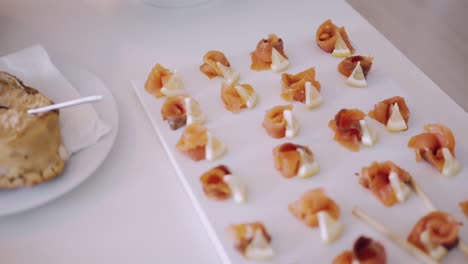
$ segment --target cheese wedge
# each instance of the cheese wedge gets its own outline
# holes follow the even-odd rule
[[[430,239],[430,235],[428,231],[425,231],[421,233],[420,238],[421,243],[423,244],[428,252],[428,255],[432,257],[434,259],[440,261],[448,252],[448,250],[444,247],[440,245],[433,243]]]
[[[275,72],[280,72],[286,70],[289,66],[289,60],[284,57],[274,48],[272,48],[272,54],[271,58],[272,60],[271,69]]]
[[[364,119],[360,120],[359,121],[362,133],[361,141],[362,145],[369,147],[370,147],[376,144],[377,140],[377,135],[368,125]]]
[[[444,158],[445,161],[442,170],[441,174],[448,177],[456,175],[461,169],[461,164],[452,154],[448,148],[442,148],[442,154]]]
[[[313,176],[318,173],[320,169],[320,165],[304,150],[302,148],[298,148],[297,150],[300,155],[300,163],[298,173],[298,177],[303,178],[307,178]]]
[[[311,82],[305,82],[305,104],[307,108],[312,109],[317,107],[321,105],[323,101],[322,97],[319,91],[313,86]]]
[[[332,243],[333,242],[339,238],[342,232],[343,228],[343,226],[341,222],[332,218],[327,211],[319,211],[317,214],[319,225],[321,238],[324,242],[328,243]]]
[[[255,107],[258,97],[257,99],[257,94],[246,89],[241,85],[237,85],[234,87],[244,101],[247,107],[247,108],[251,108]]]
[[[285,137],[288,138],[293,138],[297,135],[299,130],[299,126],[297,120],[294,115],[292,111],[292,110],[287,109],[283,111],[283,113],[284,119],[286,123],[286,128]]]
[[[358,61],[354,69],[348,78],[346,82],[346,84],[350,86],[360,88],[368,86],[361,66],[360,61]]]
[[[207,139],[208,137],[207,143],[205,147],[205,156],[206,160],[212,161],[217,159],[224,155],[226,151],[226,146],[218,139],[212,136],[210,132],[207,132]]]
[[[226,85],[230,86],[235,83],[236,83],[240,80],[241,76],[239,72],[235,71],[230,67],[223,64],[219,62],[216,62],[216,64],[223,75],[224,80],[223,81]]]
[[[393,171],[391,171],[389,175],[389,181],[394,193],[397,198],[398,202],[402,203],[403,202],[407,200],[411,193],[411,190],[407,184],[402,181],[401,180],[397,173]]]
[[[246,247],[245,252],[244,254],[246,258],[253,260],[267,260],[271,259],[274,255],[273,249],[268,241],[265,237],[260,229],[257,229],[250,244]]]
[[[184,102],[186,110],[187,120],[187,125],[194,124],[192,123],[203,124],[205,121],[205,116],[201,110],[199,104],[196,102],[190,97],[184,97]]]
[[[182,80],[178,72],[174,70],[174,72],[170,78],[161,89],[160,92],[167,96],[172,96],[179,95],[184,93],[183,89]]]
[[[391,115],[387,122],[386,127],[389,131],[393,131],[393,132],[406,130],[408,128],[406,123],[401,114],[399,107],[397,103],[394,103]]]
[[[241,203],[245,203],[245,202],[247,198],[247,188],[245,184],[239,177],[229,174],[228,174],[223,177],[223,181],[228,185],[231,190],[233,196],[234,202],[239,204]]]

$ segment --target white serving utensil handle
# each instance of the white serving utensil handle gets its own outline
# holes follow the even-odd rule
[[[104,96],[100,95],[92,95],[94,96],[89,96],[78,99],[73,100],[60,103],[38,108],[27,110],[28,114],[37,114],[54,110],[73,106],[85,103],[88,103],[102,100]]]

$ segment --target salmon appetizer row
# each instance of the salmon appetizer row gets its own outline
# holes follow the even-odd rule
[[[390,207],[397,203],[401,203],[407,200],[411,193],[412,183],[412,178],[409,173],[390,161],[383,162],[373,162],[370,166],[362,168],[359,180],[359,182],[364,188],[368,189],[378,198],[381,203],[387,207]]]
[[[170,129],[175,130],[186,125],[190,125],[195,123],[199,124],[203,124],[205,120],[205,116],[202,111],[198,102],[194,99],[189,96],[185,95],[175,95],[167,98],[163,104],[161,111],[161,113],[163,120],[168,122]]]
[[[347,78],[346,84],[350,86],[355,87],[361,88],[367,86],[367,76],[371,68],[373,61],[373,57],[368,57],[362,56],[356,55],[358,56],[351,56],[346,58],[341,62],[339,63],[338,67],[338,71]]]
[[[282,86],[281,97],[285,100],[289,102],[296,101],[305,104],[307,108],[315,108],[321,105],[323,100],[320,93],[321,89],[321,85],[315,78],[315,68],[313,67],[296,74],[283,73],[281,77],[281,82]]]
[[[357,263],[364,264],[387,264],[387,258],[384,246],[380,243],[368,237],[360,236],[354,243],[352,250],[347,250],[343,252],[335,258],[332,262],[332,264],[353,264]]]
[[[461,224],[453,217],[445,212],[437,211],[433,211],[420,219],[415,225],[407,238],[408,242],[412,244],[436,260],[441,260],[448,252],[451,249],[457,245],[459,241],[459,228]]]
[[[322,188],[316,188],[308,191],[298,200],[290,204],[288,208],[292,215],[310,227],[319,227],[322,240],[327,243],[333,242],[340,237],[343,229],[343,224],[339,221],[340,215],[340,210],[338,205],[330,198],[325,194],[325,190]]]
[[[297,120],[293,112],[293,105],[285,105],[283,106],[276,106],[272,108],[267,111],[264,119],[262,125],[265,129],[268,135],[272,137],[277,139],[286,137],[287,138],[294,138],[298,134],[299,130],[299,125]]]
[[[186,155],[190,158],[195,161],[206,160],[212,161],[219,158],[225,154],[226,150],[226,146],[220,140],[210,134],[209,130],[202,125],[195,123],[186,127],[179,140],[176,145],[176,148],[182,153]]]
[[[276,72],[280,72],[286,70],[289,66],[289,62],[287,57],[284,51],[283,40],[274,34],[270,34],[267,39],[263,39],[258,42],[255,50],[250,53],[252,62],[250,67],[252,70],[259,71],[272,70]]]
[[[177,71],[171,71],[160,64],[156,64],[152,69],[145,83],[144,87],[147,92],[153,95],[157,98],[160,98],[166,96],[171,96],[178,95],[183,93],[183,89],[182,80],[180,76]]]
[[[408,147],[414,149],[416,154],[416,160],[419,161],[423,160],[435,167],[441,174],[448,177],[456,175],[461,170],[461,164],[455,157],[455,145],[456,143],[455,138],[451,130],[446,126],[439,124],[428,124],[424,126],[424,132],[411,138],[408,143]]]
[[[206,172],[200,177],[200,181],[204,192],[207,197],[214,200],[221,201],[226,200],[232,197],[235,203],[244,203],[247,198],[247,187],[243,182],[240,177],[233,175],[228,167],[224,165],[219,165]]]
[[[243,255],[246,259],[253,260],[269,260],[273,258],[274,254],[273,248],[271,247],[271,243],[272,239],[265,226],[262,222],[255,222],[251,223],[235,224],[229,226],[227,229],[228,234],[233,241],[235,247],[239,253]]]
[[[221,51],[211,50],[206,53],[203,58],[203,64],[199,67],[200,71],[204,74],[210,79],[212,79],[219,76],[224,78],[224,83],[229,86],[235,84],[241,78],[240,73],[235,71],[231,68],[230,63],[226,57]]]
[[[368,147],[374,146],[377,140],[377,136],[375,132],[370,128],[365,120],[366,114],[358,109],[342,109],[335,115],[334,119],[330,120],[328,126],[333,130],[334,134],[334,140],[336,141],[349,150],[353,152],[359,151],[361,144]]]
[[[320,167],[318,163],[314,160],[314,154],[309,147],[301,145],[290,143],[283,143],[273,149],[273,155],[275,167],[285,178],[291,178],[297,176],[301,178],[305,178],[310,177],[314,175],[319,171]]]
[[[328,53],[332,53],[333,56],[340,57],[347,57],[355,51],[349,40],[348,36],[344,27],[339,27],[334,24],[330,19],[328,19],[318,27],[316,34],[316,42],[319,48]]]

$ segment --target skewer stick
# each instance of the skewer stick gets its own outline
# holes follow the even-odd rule
[[[355,216],[375,229],[379,232],[387,237],[394,242],[399,246],[414,256],[422,262],[428,264],[437,264],[438,262],[433,259],[422,251],[410,243],[403,239],[395,233],[390,230],[376,220],[365,213],[361,210],[359,208],[355,207],[352,212],[354,216]]]
[[[92,102],[97,101],[103,100],[103,96],[99,95],[93,95],[95,96],[90,96],[77,99],[69,101],[51,105],[39,108],[31,109],[27,110],[28,114],[37,114],[54,110],[58,109],[72,106],[80,104]]]
[[[436,208],[430,199],[422,189],[416,182],[414,179],[411,179],[410,185],[414,190],[418,196],[422,199],[426,207],[431,211],[435,211],[437,210]]]

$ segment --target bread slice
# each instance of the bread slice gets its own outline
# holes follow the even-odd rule
[[[0,72],[0,189],[12,189],[26,186],[30,187],[51,179],[59,175],[64,170],[65,164],[66,151],[62,144],[62,140],[59,122],[59,111],[53,111],[35,115],[29,115],[26,110],[53,104],[53,102],[33,88],[26,86],[17,78],[5,72]]]

